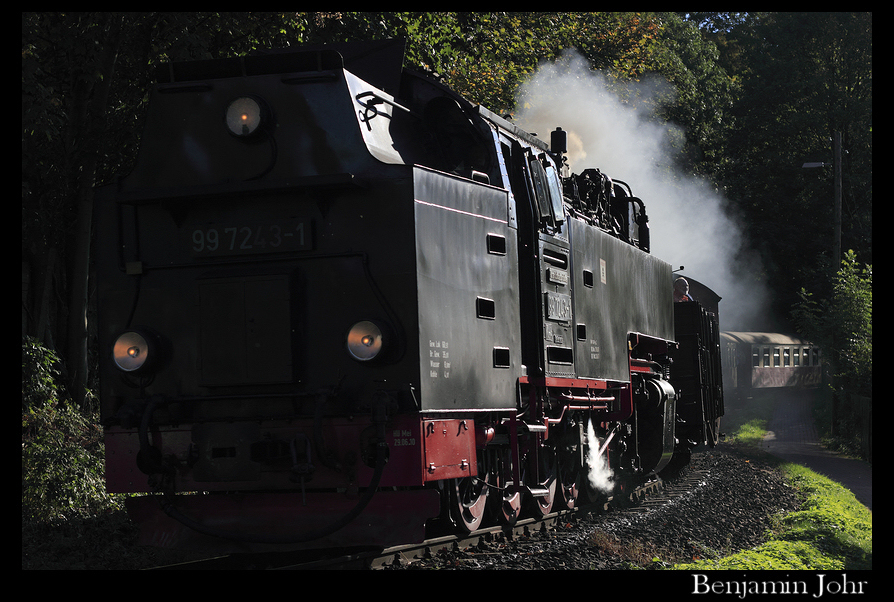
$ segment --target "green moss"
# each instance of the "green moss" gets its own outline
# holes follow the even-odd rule
[[[791,483],[805,497],[801,510],[778,517],[773,532],[768,534],[769,541],[759,546],[724,558],[676,565],[671,568],[678,570],[812,570],[855,570],[872,568],[872,512],[857,501],[853,493],[837,483],[802,466],[794,464],[783,464],[781,468]]]
[[[776,517],[772,531],[768,533],[766,544],[723,558],[676,565],[671,568],[683,570],[800,570],[851,570],[872,568],[872,512],[857,500],[853,493],[838,483],[803,466],[784,462],[762,452],[762,442],[775,406],[780,400],[772,393],[750,397],[746,403],[730,405],[724,418],[724,429],[727,441],[735,445],[742,453],[758,455],[780,467],[793,487],[799,491],[804,501],[799,511]]]
[[[810,544],[802,542],[771,541],[753,549],[743,551],[731,556],[716,560],[705,560],[692,563],[676,565],[672,568],[679,570],[729,570],[746,571],[769,570],[840,570],[844,566],[825,557]]]
[[[805,501],[800,511],[785,516],[782,522],[783,528],[778,538],[788,541],[800,541],[809,543],[826,556],[842,562],[844,569],[870,569],[872,564],[872,512],[857,500],[853,493],[836,482],[799,465],[787,464],[783,467],[793,485],[805,495]]]

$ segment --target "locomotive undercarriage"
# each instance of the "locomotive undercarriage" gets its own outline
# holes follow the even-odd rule
[[[631,384],[573,379],[521,379],[519,414],[478,426],[477,475],[442,483],[442,520],[448,519],[453,527],[465,532],[495,524],[512,525],[522,516],[541,517],[552,512],[571,509],[583,502],[596,502],[651,478],[671,463],[672,457],[681,454],[688,458],[688,448],[678,444],[674,436],[675,410],[675,391],[660,374],[645,370],[632,374]]]
[[[134,453],[135,435],[140,439],[131,479],[135,490],[143,489],[147,472],[159,495],[130,499],[128,507],[143,529],[142,544],[203,548],[215,551],[262,550],[288,545],[321,547],[358,545],[369,536],[370,524],[392,525],[382,539],[393,544],[418,539],[426,522],[428,536],[452,531],[469,532],[494,524],[513,525],[520,517],[537,517],[601,499],[648,478],[667,463],[667,450],[648,445],[667,412],[673,417],[673,394],[660,398],[670,387],[654,373],[634,373],[630,383],[550,378],[520,378],[518,412],[474,414],[464,418],[423,418],[418,415],[393,413],[398,407],[388,395],[380,395],[371,414],[350,418],[303,419],[196,424],[191,427],[154,425],[139,433],[110,427],[106,444],[110,458]],[[464,445],[425,446],[421,462],[406,453],[417,436],[421,440],[441,430],[465,434]],[[601,491],[588,476],[598,460],[610,477]],[[204,491],[193,495],[175,495],[175,491]],[[155,410],[147,406],[147,426]],[[404,521],[394,524],[395,508]],[[351,525],[362,511],[364,518]],[[421,475],[408,481],[406,474]]]

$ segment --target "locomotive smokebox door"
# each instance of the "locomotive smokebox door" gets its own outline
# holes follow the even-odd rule
[[[199,281],[199,300],[201,305],[199,346],[202,383],[208,386],[285,382],[292,381],[292,369],[289,280],[287,276],[267,276],[205,279]]]

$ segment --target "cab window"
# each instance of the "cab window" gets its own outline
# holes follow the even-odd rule
[[[531,157],[529,163],[532,182],[541,226],[552,226],[558,229],[564,222],[564,208],[561,184],[557,173],[553,165],[539,157]]]

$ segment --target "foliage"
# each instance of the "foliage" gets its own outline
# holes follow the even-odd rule
[[[22,520],[51,520],[89,513],[115,506],[113,499],[105,492],[103,477],[104,473],[102,433],[96,422],[96,416],[83,413],[66,402],[62,395],[55,354],[39,345],[35,340],[25,338],[23,342],[22,425]]]
[[[825,570],[872,569],[872,512],[857,500],[853,493],[834,481],[805,467],[779,460],[781,470],[785,472],[789,482],[803,497],[804,501],[798,511],[777,517],[765,543],[751,550],[745,550],[728,557],[675,565],[674,570],[729,570],[744,571],[767,570]],[[728,409],[724,418],[728,439],[736,443],[743,452],[764,454],[756,449],[766,431],[766,426],[777,400],[773,395],[753,399],[743,408]]]
[[[761,447],[762,440],[769,426],[769,421],[778,398],[778,390],[766,389],[760,394],[749,397],[744,401],[740,401],[734,398],[726,400],[725,411],[722,420],[722,428],[727,442],[743,445],[749,447]]]
[[[792,312],[798,328],[805,336],[821,345],[832,357],[837,374],[843,378],[845,386],[861,393],[871,395],[872,377],[872,265],[859,266],[854,250],[848,250],[834,279],[831,297],[816,302],[811,293],[802,288],[799,293],[801,301],[794,306]]]
[[[783,520],[783,530],[779,538],[789,542],[803,541],[811,543],[829,557],[840,559],[846,569],[871,568],[872,556],[872,513],[864,506],[858,502],[852,493],[837,483],[802,466],[790,464],[784,466],[793,485],[806,495],[806,499],[800,511],[787,515]]]
[[[60,392],[60,361],[56,353],[44,347],[35,339],[31,337],[23,337],[22,344],[22,403],[23,411],[32,408],[54,403],[58,400]]]
[[[717,179],[730,198],[750,246],[759,253],[762,263],[753,270],[774,292],[774,312],[783,325],[801,287],[827,295],[832,250],[833,174],[831,169],[802,169],[804,162],[832,162],[831,140],[835,131],[842,134],[843,219],[842,224],[842,249],[851,248],[865,261],[871,263],[872,163],[872,13],[810,13],[749,13],[732,21],[735,25],[719,34],[708,34],[725,42],[717,48],[730,53],[719,60],[735,69],[739,89],[728,116],[732,127],[723,144],[724,160],[718,166]]]
[[[799,294],[801,300],[792,309],[793,318],[800,332],[823,347],[825,359],[830,363],[833,395],[829,407],[820,406],[830,414],[820,423],[829,426],[830,444],[838,448],[857,451],[862,457],[871,459],[872,447],[871,437],[872,359],[872,265],[859,266],[854,251],[848,250],[834,279],[830,296],[816,301],[813,294],[802,288]]]

